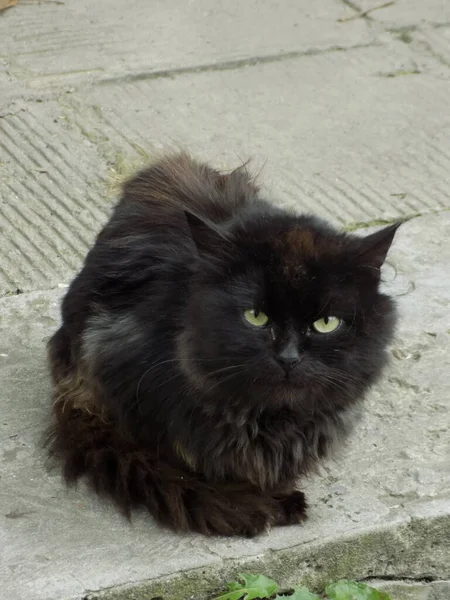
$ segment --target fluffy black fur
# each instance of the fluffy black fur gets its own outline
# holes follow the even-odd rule
[[[392,301],[378,291],[380,272],[398,223],[363,238],[339,232],[315,217],[292,214],[263,200],[245,168],[225,175],[184,155],[167,157],[125,183],[122,198],[87,256],[83,268],[70,286],[62,307],[62,325],[49,342],[49,354],[54,384],[54,411],[49,441],[52,453],[63,459],[65,479],[72,482],[84,474],[97,491],[113,497],[127,514],[135,506],[144,505],[157,520],[177,530],[194,530],[206,533],[254,535],[272,525],[298,522],[306,516],[304,495],[294,489],[297,478],[313,468],[350,429],[367,388],[379,377],[386,360],[386,346],[394,332],[395,312]],[[333,333],[316,333],[313,322],[331,316],[339,317],[341,325]],[[251,308],[268,314],[268,323],[257,328],[245,319],[244,313]]]

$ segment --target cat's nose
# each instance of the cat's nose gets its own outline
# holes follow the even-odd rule
[[[298,348],[295,343],[290,343],[284,347],[282,351],[277,354],[277,359],[280,364],[285,370],[287,372],[293,368],[301,359],[301,356]]]

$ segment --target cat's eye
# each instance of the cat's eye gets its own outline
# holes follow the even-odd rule
[[[269,321],[269,317],[263,312],[255,309],[249,309],[244,311],[244,316],[247,322],[256,327],[262,327],[266,325]]]
[[[324,334],[331,333],[335,331],[341,326],[342,320],[337,317],[333,316],[328,316],[317,320],[312,324],[313,328],[316,332]]]

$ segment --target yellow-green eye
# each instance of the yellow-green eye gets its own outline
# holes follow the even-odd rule
[[[316,332],[321,333],[331,333],[338,329],[341,324],[341,319],[333,316],[330,316],[319,319],[313,323],[313,327]]]
[[[269,317],[263,312],[254,309],[244,310],[244,316],[247,321],[252,325],[256,327],[262,327],[266,325],[269,321]]]

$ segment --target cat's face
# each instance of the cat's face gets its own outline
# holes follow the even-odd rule
[[[201,255],[198,279],[193,287],[189,305],[187,325],[179,344],[182,369],[205,396],[224,399],[228,402],[241,402],[245,397],[250,403],[261,405],[299,404],[307,413],[330,408],[330,402],[343,406],[351,404],[378,376],[385,360],[385,347],[393,332],[395,316],[391,300],[378,292],[379,270],[392,240],[396,228],[387,229],[363,240],[334,232],[316,220],[302,219],[295,226],[275,220],[270,226],[256,222],[239,225],[218,240],[210,230],[208,242],[199,223],[194,224],[193,233]]]

